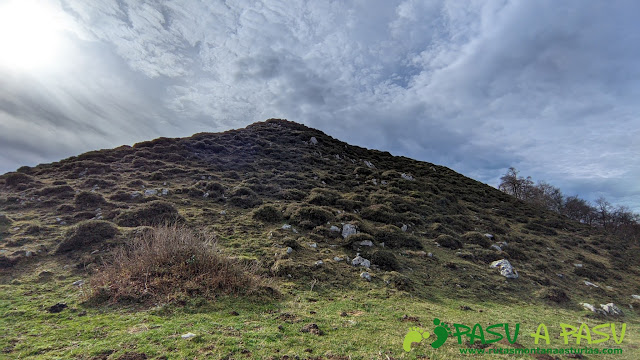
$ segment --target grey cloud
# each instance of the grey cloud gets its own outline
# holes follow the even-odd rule
[[[444,0],[422,1],[312,2],[298,1],[158,2],[62,0],[63,7],[86,33],[84,55],[106,57],[84,75],[89,82],[107,74],[118,80],[90,86],[67,79],[62,87],[43,81],[44,91],[33,93],[18,86],[8,88],[0,97],[0,109],[15,119],[83,131],[106,144],[143,137],[187,135],[199,131],[218,131],[273,117],[284,117],[313,126],[346,141],[448,166],[493,185],[509,166],[587,197],[598,192],[640,210],[638,191],[629,181],[640,176],[637,139],[640,134],[637,99],[640,94],[640,27],[634,17],[640,7],[635,1],[588,3],[580,1],[489,1],[464,3]],[[126,128],[126,138],[116,127]],[[75,144],[74,150],[88,149]]]

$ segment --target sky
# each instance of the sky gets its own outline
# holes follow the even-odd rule
[[[284,118],[311,126],[348,143],[447,166],[463,174],[493,186],[511,165],[532,178],[559,186],[565,194],[592,200],[604,195],[609,201],[640,212],[640,24],[640,1],[616,1],[468,1],[452,0],[272,1],[8,0],[0,0],[0,173],[57,160],[91,150],[118,146],[161,137],[181,137],[204,131],[218,132],[273,118]]]

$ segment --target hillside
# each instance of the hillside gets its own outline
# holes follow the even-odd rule
[[[157,304],[153,314],[145,302],[133,306],[140,311],[132,322],[150,323],[161,305],[185,317],[210,311],[229,313],[228,306],[242,308],[237,312],[274,314],[268,318],[241,319],[243,326],[273,327],[275,333],[292,331],[288,340],[276,336],[264,343],[244,338],[230,344],[214,336],[178,348],[178,358],[204,354],[213,358],[236,358],[264,357],[282,348],[273,358],[288,356],[322,358],[404,356],[399,332],[389,344],[337,346],[330,330],[354,341],[369,331],[379,335],[391,325],[357,318],[370,312],[392,317],[396,328],[418,324],[432,329],[430,316],[408,312],[436,310],[446,315],[490,321],[498,314],[511,317],[561,316],[607,322],[605,315],[585,311],[579,303],[601,304],[614,303],[624,311],[625,322],[636,323],[639,301],[631,296],[640,293],[639,247],[551,212],[542,211],[445,167],[346,144],[319,131],[287,120],[272,119],[240,129],[219,133],[200,133],[187,138],[162,138],[129,146],[90,152],[54,163],[28,167],[0,176],[0,271],[3,293],[0,309],[4,319],[18,319],[26,325],[0,340],[4,353],[46,358],[63,354],[78,358],[97,358],[105,348],[113,349],[102,358],[119,359],[125,352],[159,354],[173,346],[145,335],[152,331],[127,332],[139,337],[140,350],[120,350],[106,328],[113,333],[132,330],[133,323],[121,324],[113,318],[131,311],[131,304],[90,305],[82,289],[71,284],[78,280],[89,280],[109,258],[112,250],[130,241],[147,227],[172,222],[214,234],[224,253],[254,267],[258,275],[270,280],[277,299],[269,302],[222,299],[198,306],[188,303]],[[71,327],[88,339],[104,339],[102,345],[72,345],[72,338],[56,347],[45,339],[38,350],[25,344],[29,325],[38,333],[46,333],[51,325]],[[103,322],[83,328],[69,318],[64,326],[52,314],[41,315],[43,308],[62,302]],[[319,322],[325,333],[317,350],[294,334],[308,320]],[[290,328],[277,330],[274,320],[281,312],[301,321],[284,321]],[[518,275],[490,267],[491,262],[507,259]],[[367,323],[369,329],[341,328],[346,320]],[[190,318],[168,332],[178,333],[198,322]],[[231,330],[234,319],[216,319],[217,326]],[[355,259],[371,262],[369,267],[352,265]],[[430,354],[426,347],[411,353]],[[211,340],[219,345],[204,351]],[[638,342],[636,330],[629,341]]]

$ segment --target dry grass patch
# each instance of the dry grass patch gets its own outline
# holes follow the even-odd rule
[[[257,275],[255,269],[223,254],[218,247],[214,236],[203,233],[195,233],[186,228],[177,226],[155,227],[135,239],[127,246],[115,250],[113,257],[91,280],[95,300],[110,300],[114,302],[132,302],[171,301],[187,296],[202,296],[210,299],[222,294],[251,294],[265,287],[265,281]]]

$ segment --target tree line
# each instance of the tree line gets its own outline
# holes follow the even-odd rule
[[[559,188],[543,181],[534,182],[530,176],[525,177],[519,176],[519,171],[512,167],[500,179],[499,189],[504,192],[537,207],[556,212],[576,221],[601,228],[607,232],[627,237],[640,235],[640,215],[632,212],[628,207],[620,205],[615,206],[603,197],[598,198],[593,204],[576,196],[565,196]]]

